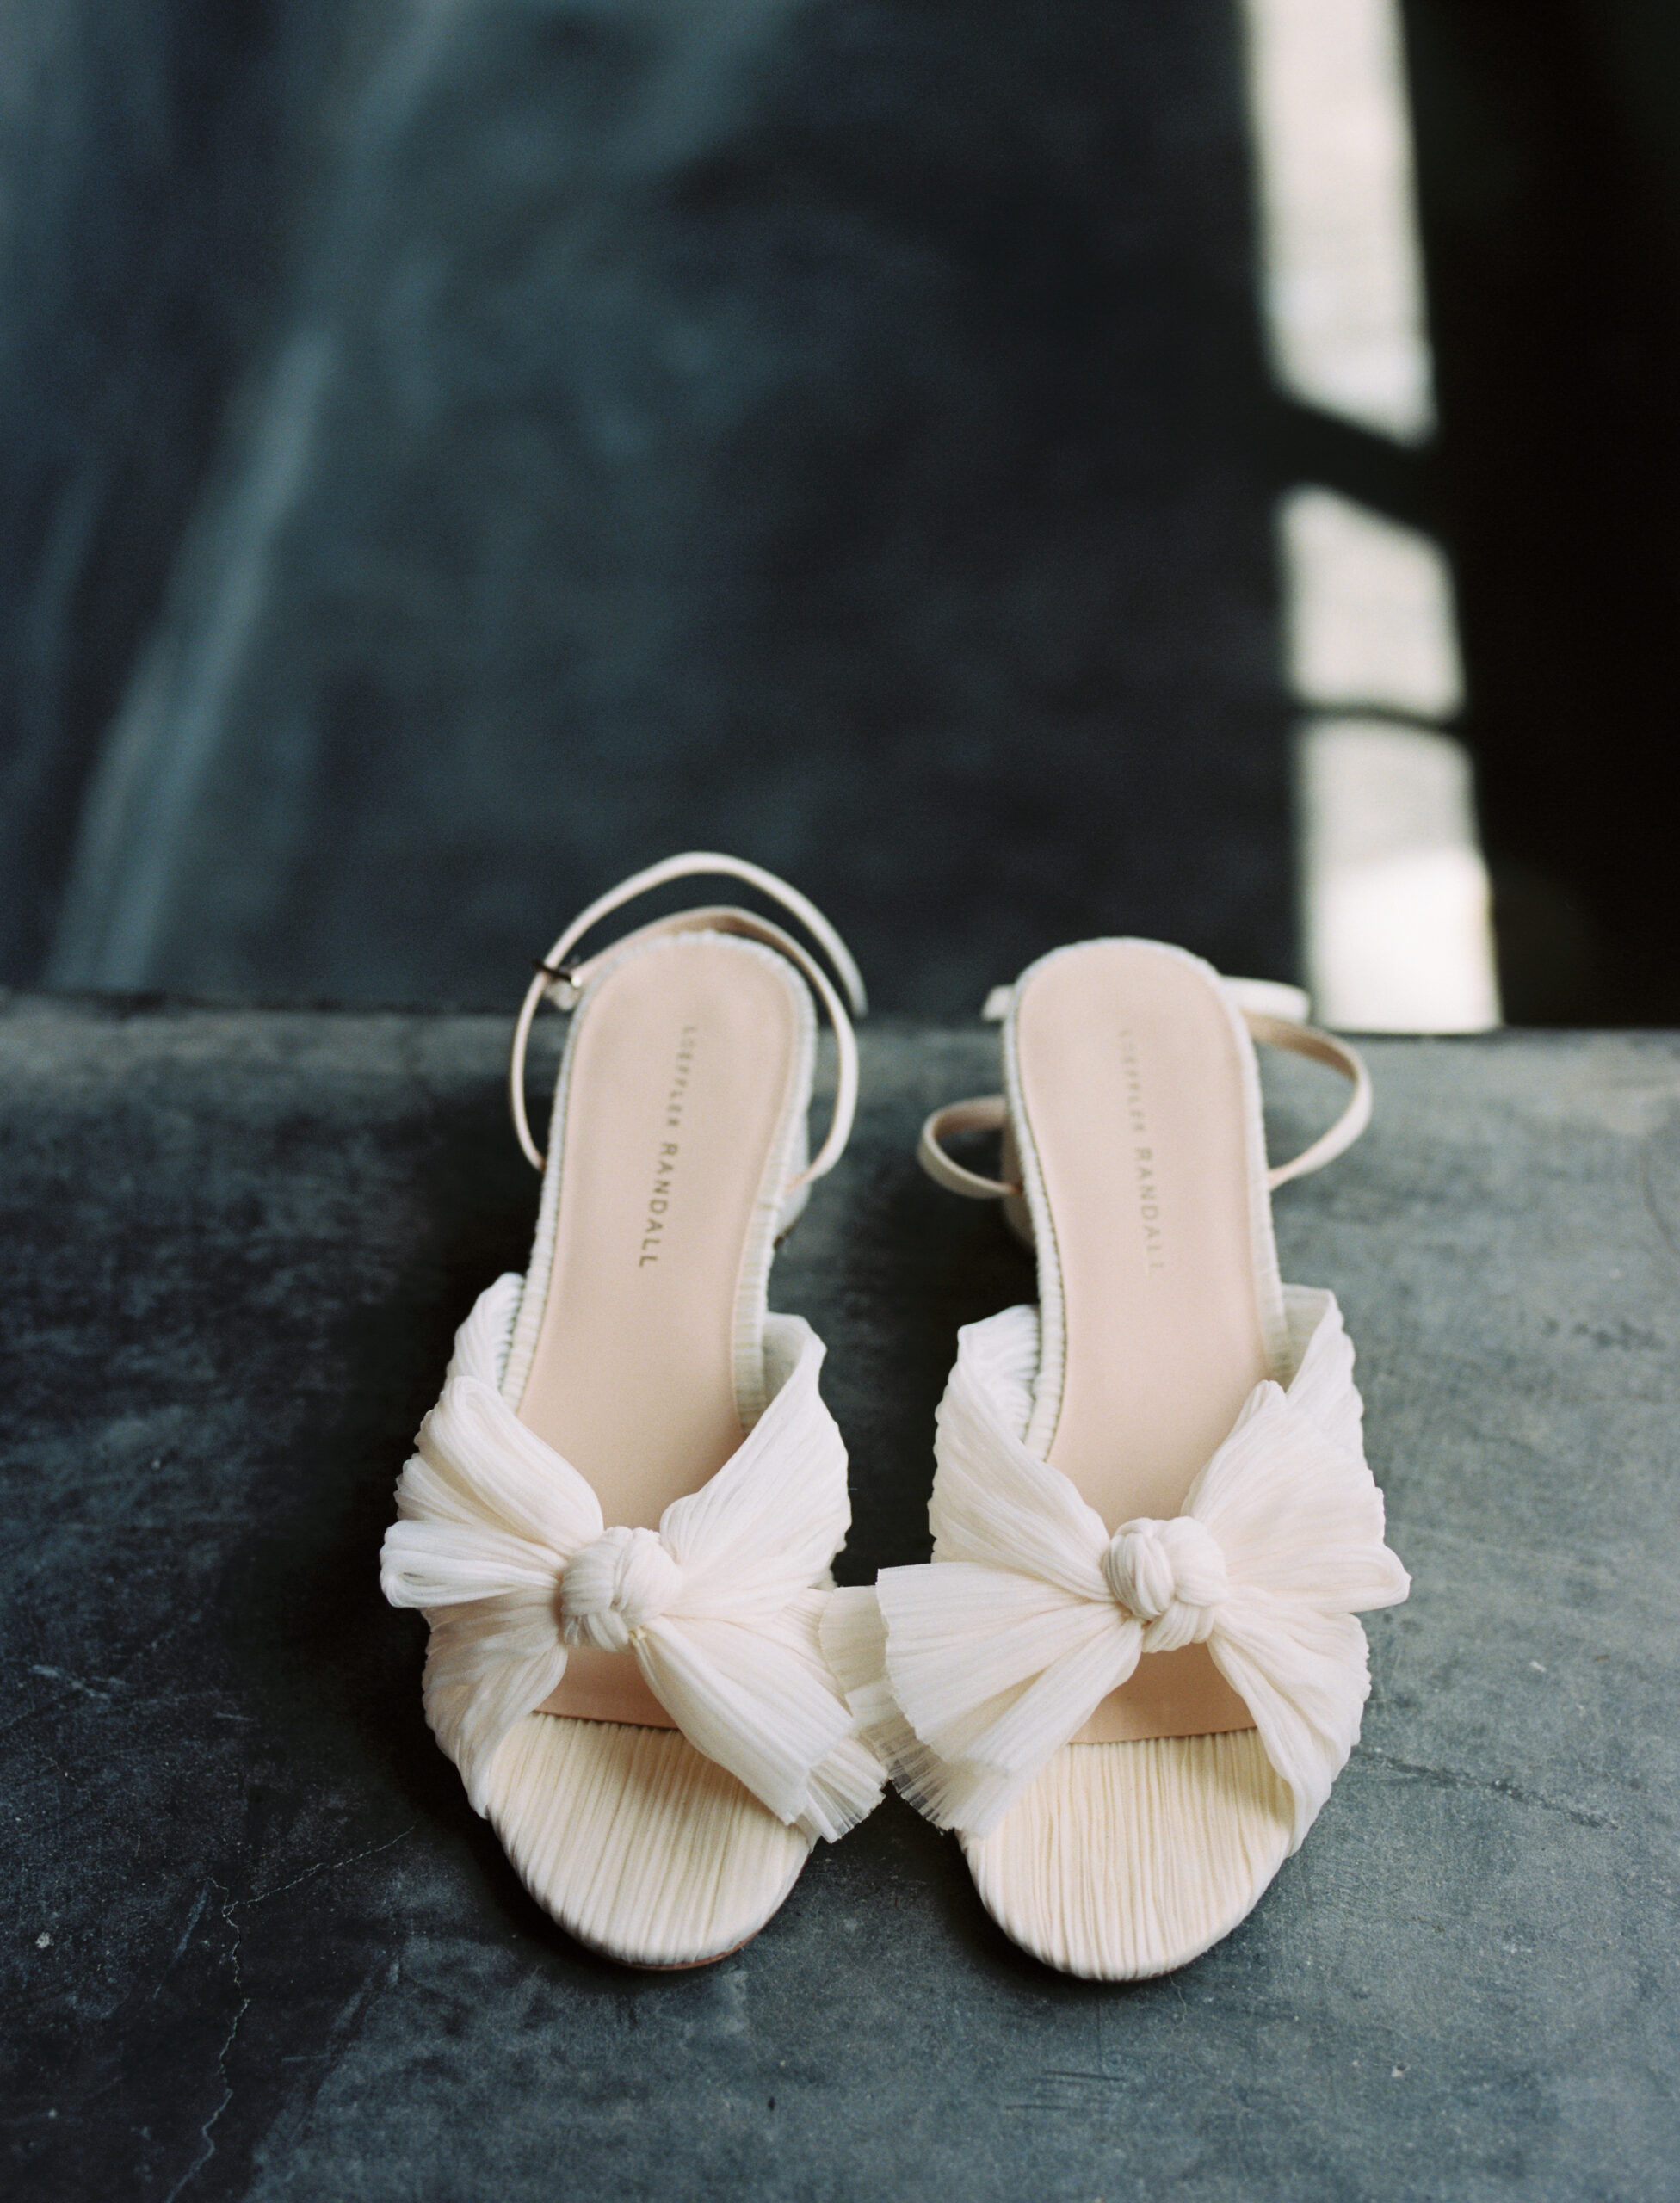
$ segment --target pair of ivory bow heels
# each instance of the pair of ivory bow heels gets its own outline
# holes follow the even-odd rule
[[[695,853],[639,873],[582,912],[538,970],[516,1025],[510,1088],[516,1131],[544,1185],[529,1269],[490,1286],[460,1330],[441,1398],[422,1426],[381,1558],[386,1597],[427,1613],[426,1716],[532,1893],[579,1941],[639,1966],[699,1965],[740,1946],[778,1910],[818,1836],[835,1841],[872,1811],[888,1776],[936,1823],[956,1830],[985,1904],[1014,1940],[1053,1967],[1108,1980],[1161,1973],[1203,1951],[1245,1916],[1312,1823],[1356,1740],[1369,1681],[1359,1611],[1398,1602],[1408,1589],[1363,1453],[1351,1352],[1332,1296],[1279,1282],[1268,1191],[1345,1148],[1369,1115],[1369,1085],[1353,1052],[1286,1015],[1285,990],[1225,981],[1197,958],[1149,941],[1097,940],[1047,955],[987,1005],[1002,1021],[1005,1095],[936,1113],[923,1133],[923,1163],[954,1191],[998,1199],[1037,1250],[1041,1299],[965,1329],[937,1423],[930,1563],[883,1570],[874,1590],[835,1590],[828,1570],[849,1525],[845,1446],[818,1392],[824,1348],[803,1319],[766,1311],[773,1248],[844,1147],[855,1105],[861,980],[843,942],[806,898],[750,864]],[[1252,1036],[1340,1069],[1356,1089],[1342,1122],[1290,1165],[1267,1169]],[[689,874],[735,876],[780,906],[811,943],[740,909],[709,906],[657,921],[578,960],[584,937],[633,896]],[[544,1157],[525,1116],[524,1049],[545,997],[572,1013]],[[818,1003],[838,1047],[832,1120],[806,1159]],[[981,1179],[948,1157],[945,1134],[1001,1127],[1006,1178]]]

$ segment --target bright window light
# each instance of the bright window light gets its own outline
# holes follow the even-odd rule
[[[1288,670],[1293,693],[1303,704],[1387,709],[1424,719],[1449,719],[1463,704],[1463,688],[1449,568],[1435,541],[1322,488],[1302,488],[1282,500],[1279,518],[1284,586]]]
[[[1306,404],[1403,442],[1424,441],[1435,426],[1430,354],[1426,337],[1398,0],[1244,0],[1257,171],[1264,308],[1275,373],[1282,387]]]
[[[1305,940],[1309,984],[1319,1019],[1345,1030],[1448,1033],[1485,1030],[1501,1022],[1486,875],[1477,838],[1470,761],[1461,744],[1442,733],[1350,717],[1311,720],[1301,733],[1297,768],[1301,805]]]

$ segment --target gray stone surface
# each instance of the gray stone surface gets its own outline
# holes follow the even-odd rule
[[[810,1869],[781,1916],[723,1965],[673,1978],[623,1973],[573,1948],[526,1899],[422,1724],[419,1624],[380,1601],[374,1564],[395,1472],[472,1294],[524,1252],[535,1191],[502,1120],[500,1019],[217,1013],[154,1005],[15,1000],[0,1020],[0,1217],[6,1292],[5,2138],[14,2198],[516,2203],[558,2194],[685,2197],[1090,2199],[1668,2199],[1680,2194],[1675,1431],[1680,1399],[1680,1040],[1580,1037],[1374,1044],[1378,1122],[1342,1165],[1278,1198],[1286,1274],[1336,1286],[1359,1346],[1372,1451],[1415,1595],[1373,1624],[1375,1684],[1362,1744],[1309,1841],[1247,1924],[1178,1976],[1130,1990],[1063,1981],[1009,1947],[979,1910],[953,1848],[895,1800]],[[1030,1289],[1028,1268],[987,1213],[936,1194],[908,1154],[922,1108],[986,1082],[992,1036],[886,1023],[868,1035],[859,1138],[781,1256],[774,1293],[830,1340],[828,1394],[852,1445],[857,1519],[843,1571],[855,1578],[921,1550],[931,1418],[956,1325]],[[1282,1080],[1280,1143],[1329,1098]]]

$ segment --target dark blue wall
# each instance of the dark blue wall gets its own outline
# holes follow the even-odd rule
[[[53,929],[88,777],[155,614],[180,534],[214,449],[227,392],[267,327],[283,276],[287,225],[306,193],[309,148],[324,118],[329,50],[316,0],[274,0],[232,7],[195,0],[16,0],[0,26],[0,975],[22,979],[38,974]]]
[[[626,868],[684,842],[716,842],[785,868],[834,908],[889,1004],[953,1010],[1053,941],[1109,929],[1181,938],[1231,966],[1282,972],[1292,961],[1286,715],[1278,690],[1270,505],[1288,481],[1316,478],[1445,534],[1455,557],[1508,1003],[1516,1016],[1680,1018],[1666,842],[1680,795],[1672,641],[1680,620],[1680,166],[1663,121],[1680,79],[1680,34],[1656,0],[1406,0],[1443,441],[1424,460],[1275,402],[1257,357],[1237,13],[1228,0],[276,0],[232,9],[191,0],[26,0],[5,15],[0,139],[0,978],[371,999],[500,1000],[565,912]]]

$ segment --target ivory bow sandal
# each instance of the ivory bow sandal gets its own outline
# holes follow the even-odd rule
[[[937,1421],[932,1562],[882,1572],[875,1593],[839,1593],[824,1641],[900,1787],[930,1819],[957,1830],[983,1902],[1010,1936],[1051,1966],[1101,1980],[1158,1975],[1201,1953],[1245,1916],[1311,1825],[1356,1740],[1368,1685],[1367,1642],[1354,1614],[1403,1600],[1409,1579],[1384,1540],[1383,1504],[1363,1455],[1352,1354],[1332,1295],[1280,1283],[1269,1193],[1350,1145],[1369,1116],[1369,1081],[1352,1050],[1280,1013],[1294,991],[1228,981],[1187,953],[1147,941],[1104,939],[1047,955],[987,1007],[1002,1016],[1006,1095],[936,1113],[923,1132],[923,1165],[953,1191],[1004,1200],[1036,1247],[1041,1299],[966,1328]],[[1252,1035],[1337,1068],[1356,1089],[1340,1123],[1290,1164],[1268,1170]],[[1004,1129],[1006,1182],[979,1177],[948,1157],[943,1136],[986,1125]]]
[[[779,927],[738,909],[707,907],[654,922],[579,963],[573,953],[597,923],[643,892],[692,873],[746,880],[800,923],[860,1011],[864,992],[849,954],[813,905],[770,874],[732,858],[693,853],[652,867],[592,904],[562,935],[528,989],[514,1034],[509,1091],[519,1140],[544,1181],[528,1271],[491,1284],[460,1330],[441,1398],[423,1424],[382,1551],[382,1588],[393,1604],[424,1610],[432,1628],[423,1687],[428,1721],[534,1896],[576,1938],[624,1963],[673,1967],[720,1958],[757,1931],[785,1899],[817,1837],[837,1838],[874,1808],[885,1781],[818,1644],[831,1562],[849,1526],[845,1447],[817,1388],[824,1348],[806,1323],[765,1307],[772,1247],[844,1147],[855,1104],[857,1058],[846,1009],[822,963]],[[544,1163],[526,1120],[523,1071],[528,1032],[545,997],[571,1011]],[[817,1039],[814,993],[837,1037],[838,1075],[832,1121],[814,1159],[805,1142]]]

